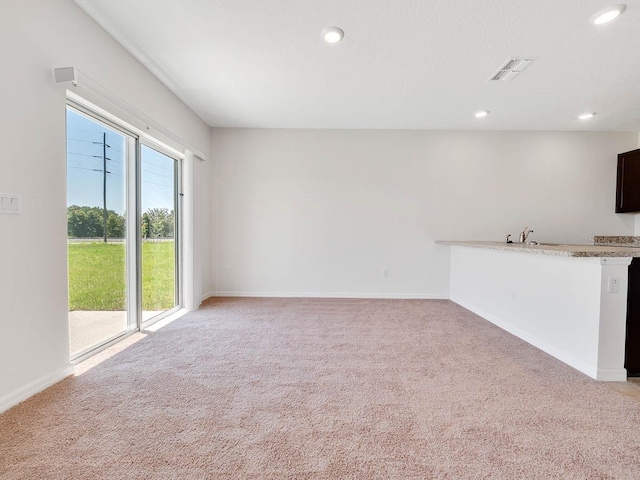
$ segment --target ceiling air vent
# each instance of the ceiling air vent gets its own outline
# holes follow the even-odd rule
[[[538,58],[536,57],[511,57],[487,80],[492,81],[505,81],[512,80],[533,62]]]

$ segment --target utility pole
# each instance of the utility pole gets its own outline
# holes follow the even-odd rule
[[[107,161],[106,150],[107,146],[106,141],[106,132],[103,132],[103,189],[103,223],[104,243],[107,243],[107,189],[106,191],[107,183]]]
[[[106,137],[107,133],[103,131],[103,138],[102,142],[91,142],[94,144],[102,144],[102,152],[103,166],[102,170],[103,176],[103,237],[104,243],[107,243],[107,221],[108,217],[107,212],[107,174],[112,173],[107,170],[107,160],[112,160],[107,157],[107,151],[106,149],[111,147],[106,143]],[[96,158],[100,158],[100,155],[93,155],[92,157]],[[95,169],[91,169],[98,172],[101,170]]]

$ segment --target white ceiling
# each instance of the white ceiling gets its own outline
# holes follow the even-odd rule
[[[627,12],[610,24],[598,27],[589,24],[590,16],[612,2],[605,0],[119,0],[76,0],[90,15],[129,50],[212,127],[427,129],[562,130],[640,131],[640,0],[626,0]],[[487,82],[487,78],[511,56],[532,56],[540,58],[511,82]],[[343,42],[331,46],[321,40],[320,30],[333,24],[345,29]],[[589,121],[578,121],[577,115],[591,110],[598,114]],[[492,113],[483,120],[476,120],[472,113],[485,108]]]

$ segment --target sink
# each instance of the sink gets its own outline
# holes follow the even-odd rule
[[[528,246],[533,247],[537,246],[544,247],[546,246],[551,247],[558,247],[575,246],[571,244],[560,243],[544,242],[538,242],[534,241],[532,242],[521,243],[519,242],[511,242],[507,243],[516,246]]]
[[[513,242],[513,245],[530,246],[552,246],[556,247],[561,246],[570,246],[570,244],[557,243],[545,242],[540,242],[532,241],[534,242],[519,243]]]
[[[540,246],[569,246],[569,244],[558,243],[540,242],[536,244]],[[532,245],[537,245],[535,244],[534,244]]]

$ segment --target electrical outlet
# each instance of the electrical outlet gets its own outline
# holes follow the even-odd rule
[[[619,285],[620,281],[619,277],[609,277],[608,282],[608,293],[618,293],[619,291]]]
[[[382,277],[384,278],[388,278],[389,276],[389,270],[387,269],[383,269],[382,272]]]
[[[516,290],[512,290],[510,295],[511,301],[515,301],[516,299]]]
[[[224,271],[224,272],[226,276],[230,276],[231,274],[231,267],[226,267]]]

